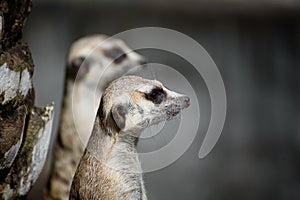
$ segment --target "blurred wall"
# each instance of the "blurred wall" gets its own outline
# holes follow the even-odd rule
[[[27,23],[24,40],[28,43],[33,55],[35,66],[34,83],[36,91],[36,104],[41,105],[56,101],[56,114],[52,141],[55,141],[60,111],[66,54],[69,46],[76,38],[91,33],[103,33],[111,35],[136,27],[155,26],[170,28],[186,34],[199,42],[208,52],[217,64],[225,84],[228,101],[228,109],[226,122],[221,138],[209,156],[202,160],[198,160],[198,153],[210,116],[210,105],[208,92],[201,77],[190,77],[193,87],[203,95],[200,101],[201,119],[199,132],[192,145],[179,160],[168,167],[145,175],[145,181],[149,199],[201,199],[224,200],[228,199],[287,200],[300,199],[300,78],[300,10],[298,1],[288,1],[284,4],[269,1],[253,4],[245,2],[234,3],[196,3],[192,1],[175,3],[154,1],[143,3],[136,1],[89,3],[54,2],[34,1],[32,12]],[[187,62],[169,53],[152,50],[144,50],[140,52],[147,57],[150,62],[159,62],[176,68],[189,67]],[[42,188],[50,166],[50,156],[48,156],[48,162],[41,177],[30,195],[28,199],[38,199],[42,192]]]

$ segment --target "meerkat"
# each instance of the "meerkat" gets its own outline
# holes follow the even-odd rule
[[[105,87],[113,80],[119,77],[129,70],[137,66],[145,64],[145,59],[140,55],[131,51],[127,45],[122,40],[114,38],[109,38],[104,35],[90,35],[82,38],[76,41],[71,45],[68,56],[67,65],[64,100],[61,117],[61,122],[54,151],[53,166],[47,186],[44,193],[44,199],[55,199],[68,200],[72,180],[79,162],[84,152],[85,146],[92,131],[93,125],[101,95]],[[105,67],[109,65],[109,69]]]
[[[94,199],[103,200],[146,200],[147,198],[143,181],[141,165],[139,161],[136,146],[139,136],[144,129],[150,126],[172,118],[179,114],[182,109],[187,108],[190,104],[189,97],[177,93],[166,88],[158,81],[154,80],[150,80],[135,76],[123,76],[110,84],[104,92],[97,113],[94,124],[93,130],[84,154],[77,169],[72,185],[70,195],[71,200],[79,199],[86,200]]]

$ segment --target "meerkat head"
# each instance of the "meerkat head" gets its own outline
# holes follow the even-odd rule
[[[165,87],[158,81],[145,79],[135,76],[124,76],[112,82],[106,89],[102,97],[98,112],[100,126],[108,133],[114,134],[114,132],[129,132],[137,135],[144,129],[152,125],[163,121],[172,119],[175,116],[179,114],[181,110],[188,107],[190,103],[190,101],[188,97],[170,90]]]
[[[73,43],[70,48],[68,57],[67,66],[67,70],[69,78],[82,82],[89,85],[97,85],[101,84],[102,90],[113,80],[121,76],[125,73],[137,66],[141,66],[145,64],[145,58],[137,53],[132,51],[122,40],[115,38],[110,38],[105,35],[96,34],[98,35],[92,35],[81,38]],[[100,81],[99,83],[99,77],[102,77]]]

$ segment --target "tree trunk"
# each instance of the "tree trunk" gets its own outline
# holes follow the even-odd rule
[[[32,83],[32,79],[34,68],[32,57],[27,45],[21,41],[23,28],[31,9],[31,0],[25,0],[21,1],[15,0],[1,0],[0,7],[0,148],[0,191],[1,199],[19,199],[24,198],[38,177],[43,167],[46,158],[50,140],[53,117],[53,105],[46,106],[45,108],[38,108],[34,107],[34,89]]]

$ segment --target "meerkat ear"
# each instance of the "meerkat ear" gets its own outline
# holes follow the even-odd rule
[[[114,105],[112,109],[112,115],[115,122],[117,126],[121,129],[123,129],[125,127],[126,119],[126,114],[128,113],[128,109],[126,105],[119,103],[121,104]]]

